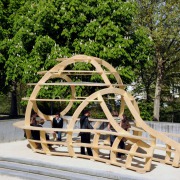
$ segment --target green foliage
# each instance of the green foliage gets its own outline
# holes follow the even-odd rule
[[[134,71],[133,71],[131,66],[119,66],[118,71],[123,80],[123,83],[128,84],[129,82],[129,84],[134,81],[136,76],[135,75]]]
[[[16,9],[16,14],[9,14],[9,21],[12,27],[12,35],[6,66],[8,68],[6,72],[8,77],[7,82],[8,84],[9,79],[22,79],[24,82],[37,81],[35,74],[38,70],[48,69],[55,64],[51,61],[58,57],[70,56],[74,53],[83,54],[87,54],[103,58],[115,65],[125,64],[132,60],[129,54],[133,42],[131,33],[129,30],[129,26],[131,26],[132,18],[135,11],[135,7],[132,3],[120,1],[110,2],[112,1],[94,1],[94,0],[82,2],[78,0],[74,0],[72,1],[47,1],[49,2],[41,1],[21,1],[15,5],[16,1],[12,1],[9,5],[12,9]],[[18,67],[18,74],[14,75],[11,69],[14,62]],[[22,61],[18,59],[19,55]],[[118,61],[118,59],[122,59],[122,61]],[[23,78],[19,76],[22,74]]]
[[[103,111],[99,111],[94,109],[92,110],[91,111],[91,118],[100,119],[104,119],[105,118],[106,119],[107,118]]]
[[[8,114],[10,109],[10,97],[7,95],[1,94],[0,92],[0,100],[1,104],[0,109],[0,114]]]
[[[84,54],[99,57],[106,60],[117,68],[125,83],[130,83],[136,80],[142,67],[151,67],[152,41],[147,37],[147,33],[144,29],[137,28],[133,26],[134,16],[137,10],[135,4],[129,1],[117,0],[119,1],[105,0],[86,0],[82,1],[78,0],[55,0],[49,1],[39,0],[41,1],[33,0],[13,0],[9,1],[0,1],[0,15],[2,22],[0,26],[0,64],[2,68],[1,74],[4,74],[3,79],[7,86],[11,87],[14,82],[17,84],[24,84],[30,82],[37,82],[41,77],[35,73],[42,70],[48,70],[56,64],[55,59],[58,57],[69,57],[76,54]],[[48,87],[48,91],[42,89],[37,96],[42,97],[56,97],[64,94],[68,98],[67,87],[60,88]],[[90,77],[71,77],[78,81],[88,81],[101,82],[102,79],[97,75]],[[83,87],[77,87],[76,90],[78,96],[88,95],[96,90],[92,86],[88,91]],[[86,70],[93,70],[94,68],[90,64],[76,63],[73,69]],[[28,96],[32,89],[27,89]],[[114,81],[113,76],[110,81]],[[73,68],[70,65],[68,69]]]
[[[145,121],[152,121],[153,120],[152,116],[153,118],[153,105],[152,101],[151,103],[141,100],[143,101],[139,101],[138,104],[140,111],[141,118]]]
[[[161,121],[168,122],[178,122],[179,124],[180,120],[180,101],[179,103],[178,99],[174,100],[173,102],[169,101],[170,102],[164,102],[162,106],[161,107]]]

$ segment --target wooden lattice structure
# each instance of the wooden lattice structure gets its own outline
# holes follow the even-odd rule
[[[28,101],[25,117],[25,121],[21,121],[14,124],[15,126],[24,130],[32,150],[36,152],[45,154],[85,158],[103,162],[144,173],[142,172],[151,171],[151,164],[153,160],[156,161],[172,165],[174,167],[179,167],[180,157],[180,144],[166,136],[165,134],[158,132],[151,128],[141,119],[138,106],[135,100],[129,93],[125,91],[125,87],[117,71],[110,64],[103,60],[98,58],[82,55],[77,55],[70,58],[62,58],[58,59],[59,63],[48,71],[38,72],[43,76],[36,85],[32,83],[28,85],[35,85],[34,89],[30,97],[23,99]],[[37,113],[39,117],[51,122],[54,116],[42,113],[38,107],[37,102],[67,102],[68,103],[65,109],[61,111],[61,115],[65,116],[72,107],[74,102],[80,102],[80,104],[68,122],[67,126],[61,129],[36,127],[30,126],[31,111],[33,110]],[[107,119],[90,119],[93,123],[94,129],[84,129],[77,128],[78,121],[81,113],[90,103],[98,103],[105,115]],[[55,98],[45,99],[39,98],[38,92],[45,86],[66,86],[70,87],[71,94],[68,99]],[[134,121],[129,131],[123,130],[118,124],[116,120],[117,118],[123,115],[125,106],[128,108],[134,118]],[[107,106],[106,99],[108,96],[115,97],[118,95],[120,96],[121,105],[118,113],[118,117],[114,117]],[[87,97],[78,97],[76,94],[76,87],[96,87],[100,88]],[[96,74],[101,77],[101,83],[93,82],[73,81],[71,77],[80,75],[83,76],[92,76]],[[52,133],[55,131],[60,131],[64,133],[63,141],[56,141],[52,139],[46,141],[46,133]],[[85,70],[81,71],[77,70],[68,70],[76,63],[87,63],[91,64],[93,70]],[[76,135],[80,132],[90,132],[92,135],[91,144],[81,143],[80,138]],[[83,146],[92,148],[93,156],[83,155],[76,151],[74,151]],[[98,128],[104,123],[110,123],[115,130],[115,132],[111,132],[106,129]],[[40,140],[36,140],[32,139],[31,132],[32,130],[36,130],[40,132]],[[126,149],[121,149],[117,147],[122,138],[126,138]],[[117,136],[112,146],[110,146],[108,141],[110,135],[115,135]],[[116,82],[112,84],[109,78],[111,74],[113,76]],[[158,138],[165,146],[158,146],[156,142]],[[124,153],[123,159],[116,156],[118,152]],[[154,153],[159,150],[163,152],[163,155],[158,156]],[[62,145],[65,146],[55,149],[51,147],[55,145]],[[56,82],[51,81],[51,80],[59,78],[62,81]],[[147,133],[149,137],[143,137],[143,133]]]

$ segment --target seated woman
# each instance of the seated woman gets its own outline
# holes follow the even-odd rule
[[[33,139],[36,140],[40,140],[40,132],[37,130],[31,130],[31,134]],[[31,126],[35,126],[38,127],[38,126],[37,122],[36,117],[32,117],[31,120],[30,124]]]
[[[32,126],[39,127],[43,127],[44,121],[45,123],[44,119],[42,119],[39,121],[36,120],[36,116],[38,115],[34,116],[36,115],[32,116],[30,124]],[[31,134],[33,139],[36,140],[40,140],[40,131],[36,130],[31,130]],[[50,135],[46,134],[46,140],[49,140],[49,136]]]
[[[121,127],[125,130],[127,131],[131,126],[130,125],[128,118],[123,114],[122,118],[119,124],[120,126]],[[123,149],[125,149],[125,143],[126,139],[124,138],[122,138],[118,146],[118,148]],[[110,135],[110,145],[112,146],[116,137],[115,135]],[[110,122],[108,125],[108,130],[115,132],[114,128],[110,125]],[[125,154],[121,153],[118,153],[118,157],[122,157],[120,156]]]
[[[121,127],[125,130],[127,131],[131,126],[127,117],[123,114],[123,119],[121,120],[119,126],[120,124],[120,128]],[[122,138],[119,144],[119,148],[124,149],[125,149],[125,142],[127,141],[126,138]],[[118,157],[122,157],[120,156],[125,154],[121,153],[118,153]]]

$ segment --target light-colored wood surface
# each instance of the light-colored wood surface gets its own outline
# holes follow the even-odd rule
[[[163,133],[158,132],[148,126],[141,117],[137,102],[135,101],[134,97],[124,90],[125,86],[122,82],[121,78],[115,68],[111,66],[108,62],[98,58],[84,55],[77,55],[70,58],[62,58],[58,59],[59,63],[48,71],[39,72],[42,76],[38,83],[31,83],[28,85],[35,85],[34,89],[30,97],[26,97],[22,99],[28,101],[25,117],[25,121],[18,122],[14,123],[14,126],[23,129],[26,133],[27,138],[31,147],[34,152],[42,153],[50,155],[54,155],[75,157],[91,159],[130,169],[142,173],[144,173],[151,170],[151,165],[152,161],[156,161],[169,164],[175,167],[179,167],[180,155],[180,144],[168,137]],[[30,126],[30,118],[32,110],[33,110],[37,113],[39,117],[48,121],[52,121],[54,115],[48,115],[41,112],[37,104],[38,101],[57,102],[68,102],[67,107],[60,112],[62,116],[66,115],[72,107],[74,102],[80,101],[81,103],[77,108],[69,121],[66,127],[58,129],[59,128],[36,127]],[[81,112],[92,102],[98,103],[105,115],[107,119],[95,119],[89,118],[90,122],[92,122],[94,129],[80,129],[77,126]],[[38,98],[38,93],[44,85],[53,86],[70,86],[71,93],[69,99],[61,99],[63,98],[56,99]],[[129,109],[133,117],[134,122],[131,128],[127,131],[121,128],[115,118],[121,118],[124,112],[125,107]],[[106,103],[107,97],[109,95],[112,100],[117,94],[120,98],[121,105],[117,117],[113,117]],[[97,73],[101,78],[103,83],[83,82],[73,82],[70,75],[86,75],[90,76]],[[96,86],[101,88],[87,97],[76,97],[76,93],[75,86]],[[82,71],[68,70],[65,68],[78,62],[79,63],[89,63],[96,69],[92,71]],[[90,144],[85,143],[81,143],[79,135],[78,137],[79,132],[88,132],[92,135]],[[94,156],[83,155],[79,152],[75,152],[74,147],[83,147],[81,146],[91,148]],[[36,140],[32,139],[31,132],[32,130],[40,132],[40,140]],[[62,141],[56,141],[54,134],[59,131],[63,133]],[[51,83],[47,81],[54,78],[64,79],[62,80],[66,82],[56,83]],[[125,145],[126,143],[125,149],[120,149],[119,144],[122,139],[126,139]],[[67,147],[67,151],[56,150],[54,147],[55,145]],[[155,150],[160,150],[164,152],[164,157],[155,156]],[[110,82],[108,74],[112,74],[117,82],[113,84]],[[114,130],[114,131],[107,131],[107,123],[110,123]],[[159,147],[156,142],[158,139],[164,143],[164,147]],[[115,136],[115,139],[111,147],[110,145],[110,136]],[[142,136],[145,131],[150,137],[148,138]],[[46,134],[50,135],[50,140],[46,140]],[[119,158],[117,153],[123,153],[124,155]]]
[[[27,85],[33,86],[37,85],[42,86],[92,86],[105,87],[112,86],[121,87],[125,87],[125,85],[119,84],[111,84],[99,83],[83,82],[63,82],[59,83],[28,83]]]
[[[85,71],[75,70],[77,71],[73,70],[60,70],[58,71],[41,71],[37,72],[37,74],[42,75],[46,74],[47,72],[56,73],[57,74],[61,72],[62,73],[68,75],[88,75],[97,74],[101,74],[104,72],[102,71],[97,72],[99,71]],[[108,75],[111,74],[116,73],[116,71],[112,72],[103,71],[106,72],[104,73]]]

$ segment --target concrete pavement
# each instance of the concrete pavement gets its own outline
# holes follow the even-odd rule
[[[151,171],[144,174],[140,174],[136,172],[111,165],[100,162],[84,159],[79,158],[75,158],[60,156],[50,156],[42,154],[35,153],[29,148],[27,139],[26,140],[18,141],[6,143],[0,143],[0,160],[9,161],[9,160],[18,161],[22,163],[28,162],[32,165],[38,165],[40,168],[41,166],[48,167],[58,167],[59,169],[63,169],[67,171],[70,170],[76,172],[80,172],[83,174],[93,175],[95,180],[97,176],[102,177],[106,179],[137,180],[157,180],[161,179],[166,180],[179,180],[180,174],[180,168],[174,168],[171,166],[164,164],[153,162]],[[5,178],[7,177],[2,174],[0,170],[1,177]],[[12,179],[13,180],[17,179]]]

